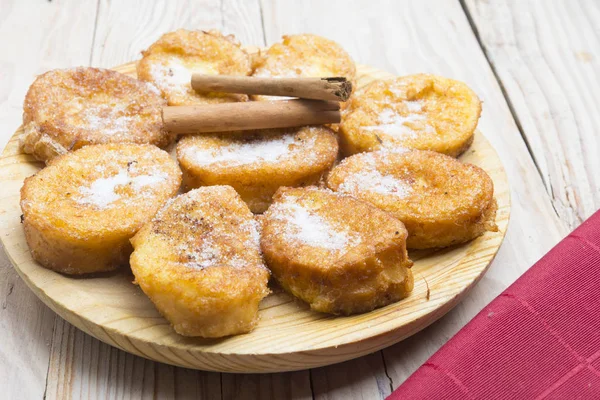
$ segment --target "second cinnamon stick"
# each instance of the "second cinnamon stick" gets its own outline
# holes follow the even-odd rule
[[[335,123],[339,123],[341,119],[339,102],[329,101],[295,99],[297,100],[265,101],[182,106],[171,106],[163,108],[163,121],[166,129],[172,132],[180,134],[233,131],[242,130],[277,128]]]
[[[281,96],[323,100],[347,101],[352,91],[352,84],[343,77],[313,78],[269,78],[238,76],[193,74],[191,84],[193,89],[200,92],[212,92],[237,93],[276,96]]]

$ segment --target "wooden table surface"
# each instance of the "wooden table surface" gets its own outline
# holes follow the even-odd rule
[[[4,254],[0,252],[0,389],[2,398],[117,398],[121,399],[156,398],[250,399],[259,398],[377,399],[385,397],[488,303],[563,237],[600,207],[600,3],[596,0],[369,0],[306,1],[248,0],[113,0],[0,0],[0,147],[4,145],[20,123],[24,96],[35,75],[54,68],[84,65],[110,67],[138,58],[141,51],[165,32],[178,28],[199,29],[216,28],[235,35],[243,44],[264,46],[280,40],[282,34],[311,32],[339,41],[356,60],[397,74],[431,72],[467,82],[485,102],[479,127],[497,150],[506,168],[511,187],[512,211],[507,237],[488,273],[463,302],[441,320],[411,338],[379,352],[346,363],[300,372],[254,375],[208,373],[159,364],[119,351],[75,329],[42,304],[21,281]]]

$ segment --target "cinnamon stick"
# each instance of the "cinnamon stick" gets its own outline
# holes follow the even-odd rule
[[[163,108],[162,116],[165,127],[169,131],[180,134],[233,131],[242,130],[277,128],[334,123],[340,123],[340,106],[338,102],[328,101],[296,99],[297,100],[264,101],[183,106],[171,106]]]
[[[235,93],[294,97],[310,99],[342,101],[347,101],[352,91],[352,84],[344,77],[310,78],[269,78],[237,76],[192,74],[191,87],[198,92],[212,92]]]

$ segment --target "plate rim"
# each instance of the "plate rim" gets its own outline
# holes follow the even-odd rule
[[[287,367],[263,368],[221,368],[205,365],[200,360],[197,364],[168,359],[152,357],[137,348],[144,345],[169,350],[174,348],[191,354],[190,346],[182,342],[166,344],[133,336],[129,333],[123,333],[113,326],[100,324],[91,319],[89,315],[80,314],[73,310],[66,304],[49,295],[23,268],[22,264],[29,262],[36,264],[33,260],[19,262],[15,257],[14,250],[5,233],[6,228],[0,228],[0,239],[5,249],[5,254],[19,275],[39,299],[61,317],[95,338],[115,347],[142,357],[183,367],[226,372],[241,372],[245,373],[264,372],[280,372],[306,369],[336,363],[365,355],[398,342],[420,331],[446,314],[460,302],[480,280],[489,268],[504,240],[509,223],[511,207],[510,188],[505,168],[495,149],[481,133],[477,132],[478,140],[483,140],[493,153],[499,167],[499,177],[505,187],[506,204],[499,204],[506,217],[499,222],[497,217],[500,237],[492,252],[486,256],[485,265],[474,278],[453,295],[435,308],[414,318],[410,322],[387,329],[383,329],[378,333],[343,341],[336,345],[326,344],[302,350],[250,353],[244,353],[198,348],[194,351],[210,356],[231,357],[274,357],[281,358],[290,355],[312,356],[330,353],[334,360],[326,360],[307,362],[297,365],[300,361],[288,362]],[[7,177],[6,170],[12,163],[5,163],[8,153],[17,145],[17,152],[8,156],[22,155],[37,164],[32,158],[23,154],[18,148],[18,135],[22,129],[22,125],[12,135],[0,156],[0,181],[5,181]],[[380,75],[379,79],[394,76],[383,71],[367,66],[357,64],[358,75]],[[127,73],[134,69],[136,61],[111,68],[117,71]],[[0,211],[3,217],[11,214],[10,210],[5,210],[3,202],[11,195],[1,198]],[[342,351],[351,346],[356,347],[350,356]],[[409,332],[401,335],[393,334],[410,326]],[[388,336],[383,344],[377,339]],[[105,337],[94,327],[104,331]],[[460,246],[468,249],[469,244]],[[498,182],[494,181],[495,190]],[[19,179],[24,179],[20,174]],[[369,345],[374,342],[373,347]]]

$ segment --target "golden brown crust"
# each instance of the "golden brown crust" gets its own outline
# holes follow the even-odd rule
[[[230,185],[238,192],[253,212],[260,213],[267,209],[276,190],[282,186],[304,186],[316,184],[332,166],[336,160],[338,152],[337,141],[333,132],[324,126],[284,129],[277,129],[215,135],[203,135],[186,136],[179,141],[177,148],[177,157],[184,174],[184,184],[186,188],[214,185]]]
[[[314,188],[281,188],[276,194],[272,205],[263,216],[261,246],[265,260],[278,282],[289,292],[310,304],[313,310],[336,314],[349,314],[365,312],[397,301],[409,294],[413,287],[413,278],[410,268],[411,264],[406,251],[406,230],[399,220],[367,203],[348,196]]]
[[[337,43],[329,39],[312,34],[284,35],[282,42],[273,44],[269,49],[255,57],[253,76],[264,77],[346,77],[349,81],[355,82],[356,68],[354,62],[347,52]],[[278,98],[270,96],[251,96],[256,100],[273,100]]]
[[[39,76],[30,87],[25,99],[23,119],[24,133],[21,138],[21,145],[24,152],[31,154],[44,162],[58,155],[92,144],[115,143],[149,143],[165,148],[175,137],[164,129],[161,114],[162,107],[166,104],[154,87],[131,77],[109,70],[85,67],[60,70],[53,70]]]
[[[136,281],[178,333],[187,336],[218,337],[248,332],[253,329],[258,320],[258,307],[260,300],[269,293],[267,286],[269,274],[263,263],[259,249],[257,226],[250,211],[234,190],[227,186],[213,186],[194,190],[179,196],[168,203],[151,222],[145,225],[131,241],[135,249],[130,261]]]
[[[176,193],[181,183],[181,171],[167,153],[151,145],[122,144],[90,145],[53,159],[48,166],[26,180],[21,190],[21,205],[25,235],[34,259],[47,268],[67,274],[83,274],[113,270],[126,263],[131,250],[129,240],[143,224],[150,220],[165,201]]]
[[[217,31],[192,31],[181,29],[165,34],[142,53],[144,57],[137,63],[137,71],[139,79],[151,82],[158,87],[164,97],[170,105],[202,104],[244,101],[248,99],[246,95],[217,93],[200,94],[194,91],[191,86],[191,76],[192,72],[207,74],[242,75],[250,75],[252,69],[250,56],[231,35],[225,36]]]
[[[454,244],[463,243],[481,235],[487,231],[496,231],[495,216],[497,207],[493,194],[493,182],[486,172],[474,165],[462,163],[454,158],[433,152],[415,150],[402,153],[385,151],[357,154],[344,160],[332,170],[327,179],[327,186],[335,191],[348,194],[369,202],[382,209],[389,212],[404,223],[409,233],[407,247],[419,249],[450,246]]]
[[[406,148],[435,151],[456,157],[466,150],[471,144],[481,111],[481,103],[475,93],[462,82],[429,74],[418,74],[382,81],[375,81],[357,91],[349,101],[343,113],[340,128],[341,147],[344,154],[348,155],[385,148]]]

